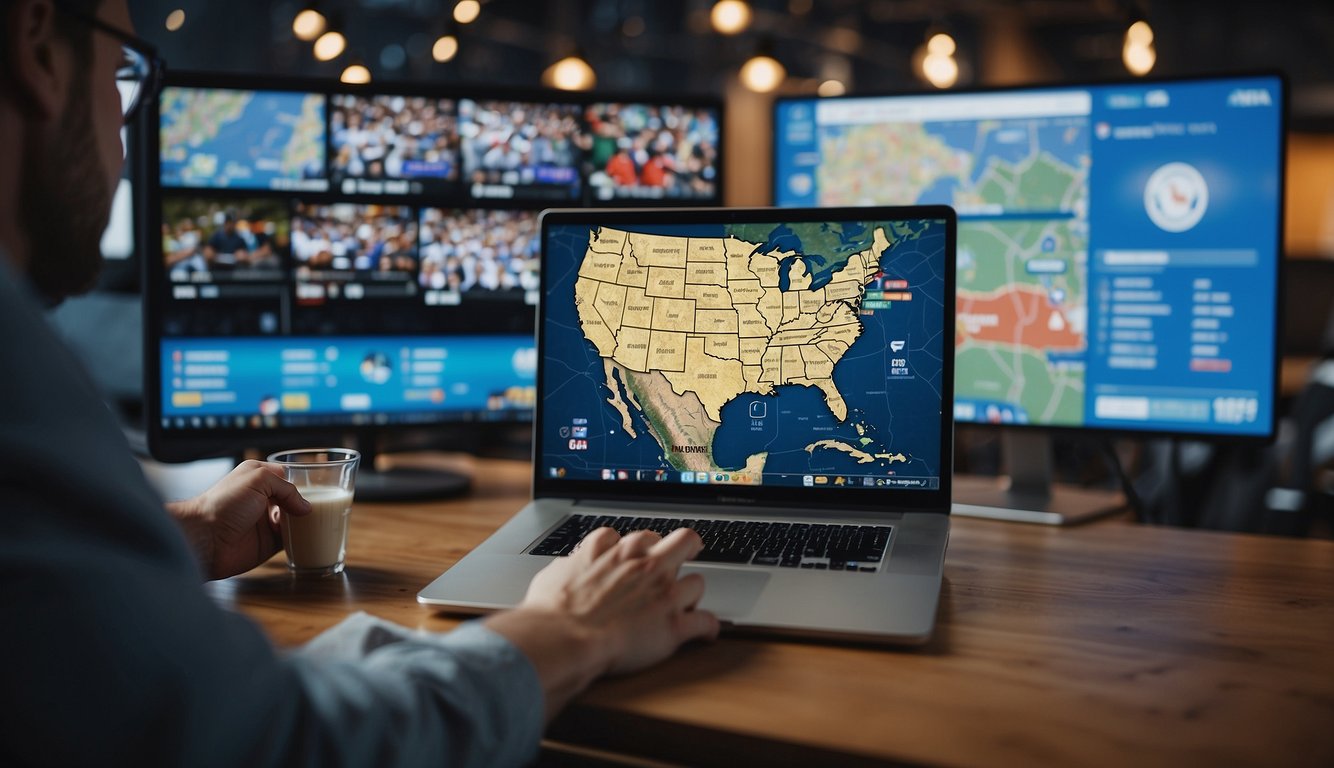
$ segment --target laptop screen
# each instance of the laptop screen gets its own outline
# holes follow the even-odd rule
[[[795,210],[557,211],[544,214],[537,429],[534,451],[539,494],[642,495],[649,484],[654,497],[866,506],[881,507],[894,496],[928,507],[948,498],[952,423],[954,269],[954,214],[948,207]]]

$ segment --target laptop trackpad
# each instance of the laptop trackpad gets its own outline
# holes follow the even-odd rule
[[[699,573],[705,578],[706,588],[698,607],[713,612],[721,619],[736,619],[748,615],[756,604],[770,577],[769,573],[760,570],[686,565],[681,570],[682,574]]]

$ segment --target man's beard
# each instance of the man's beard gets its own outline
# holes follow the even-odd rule
[[[26,152],[21,163],[21,226],[27,236],[27,273],[33,287],[52,306],[69,296],[82,293],[94,287],[102,265],[100,241],[110,215],[111,197],[100,160],[93,127],[90,82],[85,78],[71,90],[66,117],[54,133],[37,136],[33,151]]]

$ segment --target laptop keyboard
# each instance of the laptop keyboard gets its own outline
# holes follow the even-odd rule
[[[595,515],[572,515],[529,552],[535,555],[562,556],[569,554],[586,535],[597,528],[610,527],[622,535],[639,530],[650,530],[664,536],[680,527],[693,528],[704,542],[704,549],[695,557],[695,562],[704,562],[863,572],[876,572],[886,550],[891,530],[889,526],[869,526],[713,519],[688,519]]]

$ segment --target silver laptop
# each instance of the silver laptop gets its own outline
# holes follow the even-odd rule
[[[700,607],[716,612],[728,630],[890,642],[924,642],[934,627],[950,523],[956,218],[948,206],[823,209],[562,210],[543,213],[533,500],[491,537],[419,593],[419,601],[470,613],[515,606],[535,572],[572,549],[586,532],[605,525],[619,530],[695,528],[707,545],[685,571],[703,574],[707,586]]]

